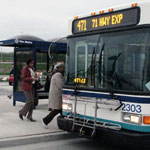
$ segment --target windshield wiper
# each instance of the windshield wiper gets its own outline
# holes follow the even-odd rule
[[[116,63],[118,59],[121,55],[122,53],[121,52],[116,56],[112,56],[107,59],[112,60],[114,60],[112,67],[112,75],[115,71],[116,65]]]
[[[93,81],[93,73],[94,65],[93,67],[94,62],[94,58],[95,50],[95,46],[93,49],[92,56],[91,63],[89,68],[91,69],[91,85]]]
[[[102,63],[102,55],[105,47],[105,43],[103,43],[101,49],[99,57],[99,82],[101,82],[101,78],[102,79],[101,77],[102,65],[101,61]]]
[[[113,75],[112,80],[115,80],[116,82],[115,87],[117,87],[120,89],[123,83],[127,84],[128,85],[134,89],[137,89],[137,87],[135,86],[130,82],[122,76],[115,72]],[[121,85],[121,83],[122,83],[122,84]],[[118,86],[117,85],[118,83]]]
[[[111,60],[115,60],[114,61],[112,65],[112,70],[111,74],[107,74],[107,77],[109,75],[111,79],[110,82],[107,83],[109,84],[113,87],[118,88],[120,89],[122,86],[121,82],[125,83],[126,84],[135,89],[136,89],[136,87],[126,79],[122,76],[118,74],[115,70],[116,70],[116,65],[118,58],[122,55],[121,51],[117,56],[112,56],[107,59]],[[117,83],[113,84],[113,82],[114,81]]]

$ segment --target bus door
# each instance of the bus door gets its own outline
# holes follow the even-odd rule
[[[94,98],[90,98],[90,96],[80,96],[80,94],[81,94],[79,89],[80,89],[83,87],[88,89],[89,88],[94,88],[97,81],[95,77],[98,76],[98,71],[97,67],[99,63],[100,52],[102,45],[101,43],[97,43],[96,41],[86,41],[82,40],[84,41],[78,41],[76,42],[75,53],[75,78],[83,80],[85,79],[86,83],[82,84],[82,83],[76,84],[77,94],[78,95],[75,95],[76,106],[75,107],[75,112],[78,113],[82,114],[83,116],[87,116],[90,114],[87,114],[86,110],[91,109],[91,113],[94,118],[95,116],[95,109],[96,97]]]
[[[87,69],[88,63],[87,65],[88,55],[88,44],[84,41],[78,41],[75,48],[75,78],[83,79],[84,77],[86,80],[87,76]],[[76,110],[74,110],[78,113],[79,112],[82,114],[87,115],[85,114],[86,112],[85,113],[86,107],[86,102],[77,94],[76,96],[75,94],[76,108],[75,106]],[[81,85],[77,83],[76,86],[76,90],[78,90],[81,86]]]
[[[96,97],[84,96],[80,96],[81,93],[79,89],[86,88],[87,88],[87,92],[89,88],[95,88],[99,86],[99,75],[100,67],[104,66],[103,65],[102,63],[100,66],[100,62],[103,63],[103,62],[104,61],[99,59],[103,58],[104,53],[103,52],[104,45],[102,41],[98,41],[101,39],[99,38],[95,38],[95,40],[84,40],[76,41],[75,52],[75,78],[80,79],[85,79],[86,81],[87,82],[83,84],[77,83],[76,86],[77,93],[75,96],[76,101],[77,101],[75,105],[76,105],[75,109],[76,109],[75,113],[79,113],[85,116],[91,115],[92,114],[93,117],[95,117],[95,113]],[[86,112],[89,108],[91,111],[91,114],[86,114],[90,112]]]

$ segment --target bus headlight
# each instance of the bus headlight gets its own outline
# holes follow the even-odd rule
[[[63,110],[68,112],[72,112],[72,104],[70,103],[63,103],[63,107],[62,105]]]
[[[123,119],[123,121],[130,123],[137,124],[141,124],[142,122],[142,116],[138,114],[127,113],[123,113],[122,117]]]

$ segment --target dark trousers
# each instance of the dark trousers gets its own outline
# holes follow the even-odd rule
[[[62,109],[53,109],[47,116],[43,118],[43,121],[46,125],[50,123],[55,116],[60,113],[61,116],[62,114]]]
[[[36,90],[36,84],[32,84],[32,90],[34,102],[34,106],[37,106],[38,104],[38,98]]]

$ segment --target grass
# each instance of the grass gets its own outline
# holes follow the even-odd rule
[[[12,64],[10,63],[11,64],[4,63],[0,63],[0,68],[11,69],[12,68]]]
[[[10,70],[12,69],[12,64],[10,63],[11,64],[5,63],[0,63],[0,75],[9,75]]]
[[[9,75],[9,73],[5,72],[0,72],[0,75]]]

